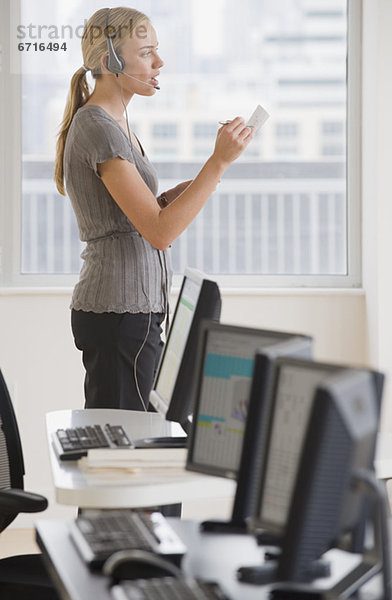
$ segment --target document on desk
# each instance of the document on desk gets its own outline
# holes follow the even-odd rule
[[[110,483],[127,484],[131,480],[136,484],[143,481],[153,481],[157,483],[165,482],[168,477],[180,480],[184,478],[186,457],[186,449],[182,448],[176,449],[150,449],[117,450],[109,456],[105,450],[95,449],[89,452],[88,456],[81,458],[77,464],[89,482],[101,485]]]
[[[137,471],[143,469],[153,469],[184,468],[186,459],[186,449],[182,448],[158,449],[117,449],[113,452],[109,452],[105,449],[93,449],[89,451],[87,456],[79,460],[79,465],[84,469],[104,468],[133,470]]]
[[[150,466],[177,466],[185,464],[186,453],[186,449],[182,448],[171,448],[125,449],[112,449],[90,449],[85,459],[89,465],[93,466],[99,463],[113,464],[114,466],[124,464],[147,467]]]

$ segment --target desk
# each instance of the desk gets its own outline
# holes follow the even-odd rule
[[[159,414],[134,411],[102,409],[90,409],[86,410],[73,410],[48,412],[46,420],[51,465],[55,488],[57,503],[83,507],[113,508],[140,507],[178,503],[188,500],[203,499],[217,497],[234,497],[236,481],[185,471],[186,449],[167,449],[131,450],[136,459],[144,453],[148,452],[160,457],[163,464],[173,458],[181,462],[182,467],[153,471],[143,470],[134,474],[104,476],[86,473],[80,469],[77,461],[59,461],[52,446],[51,439],[52,433],[59,428],[81,426],[91,424],[120,423],[131,438],[170,435],[170,424],[162,419]]]
[[[170,518],[168,520],[187,546],[188,550],[182,565],[184,572],[208,580],[217,580],[232,600],[268,600],[270,586],[259,587],[238,582],[235,575],[237,568],[244,565],[260,564],[262,560],[262,549],[258,547],[251,536],[242,535],[201,534],[197,522]],[[37,541],[42,551],[45,562],[63,600],[111,600],[108,590],[109,580],[99,573],[91,573],[81,560],[68,534],[69,521],[39,520],[36,525]],[[332,569],[334,574],[342,574],[350,561],[343,552],[337,555],[335,551]],[[374,600],[379,597],[378,580],[376,578],[364,588],[360,598]]]

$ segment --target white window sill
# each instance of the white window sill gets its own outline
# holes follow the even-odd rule
[[[255,287],[227,287],[221,286],[220,289],[223,296],[300,296],[361,296],[366,294],[364,288],[306,288],[302,287],[298,288],[291,288],[277,287],[273,288]],[[4,287],[0,289],[0,297],[15,296],[71,296],[73,289],[72,287]],[[173,286],[172,291],[173,294],[178,294],[179,290],[179,286]]]

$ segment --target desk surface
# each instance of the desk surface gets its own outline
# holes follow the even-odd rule
[[[241,566],[262,564],[263,550],[257,546],[253,537],[246,535],[225,535],[200,533],[198,522],[170,518],[169,521],[187,546],[188,551],[183,560],[182,567],[185,572],[201,579],[218,581],[231,600],[267,600],[271,586],[260,587],[238,582],[236,578],[236,571]],[[110,600],[109,587],[109,579],[98,573],[92,574],[81,560],[69,536],[69,521],[39,520],[36,525],[37,539],[46,563],[60,593],[62,600],[84,600],[92,598],[96,600]],[[352,565],[351,556],[348,560],[346,554],[333,552],[332,574],[343,574],[348,565]],[[376,580],[367,585],[360,597],[369,600],[379,598],[378,582]],[[323,587],[327,588],[327,582],[323,582]]]
[[[141,507],[176,503],[200,498],[233,497],[235,490],[235,482],[227,479],[202,475],[185,470],[186,449],[164,449],[130,450],[135,460],[135,472],[115,471],[83,470],[79,461],[59,461],[51,443],[52,433],[59,428],[81,426],[91,424],[120,423],[131,439],[166,435],[170,435],[170,424],[162,419],[159,414],[134,411],[101,409],[51,411],[46,418],[50,458],[57,503],[84,507],[103,507],[108,508]],[[158,462],[155,468],[144,468],[139,462],[146,454]]]

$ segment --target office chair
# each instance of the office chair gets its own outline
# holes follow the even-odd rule
[[[23,486],[24,466],[21,442],[15,415],[12,404],[4,378],[0,369],[0,533],[11,523],[20,512],[40,512],[47,508],[48,503],[45,497],[24,491]],[[60,600],[58,596],[42,561],[42,554],[29,554],[0,559],[0,600]]]

